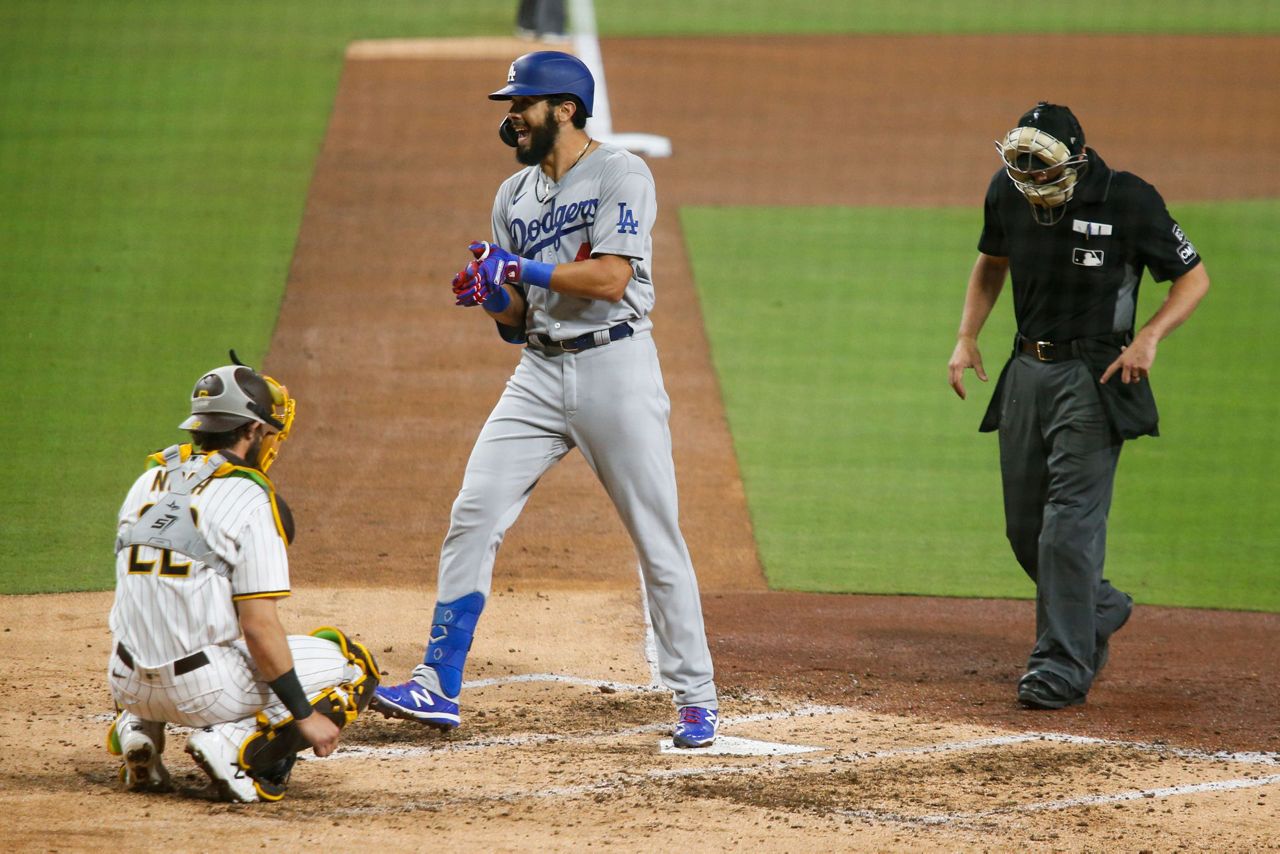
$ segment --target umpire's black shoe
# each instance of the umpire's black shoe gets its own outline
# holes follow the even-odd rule
[[[1030,671],[1019,680],[1017,695],[1020,703],[1030,708],[1049,709],[1057,709],[1085,703],[1085,694],[1074,689],[1063,679],[1052,673],[1045,671]]]
[[[1093,667],[1095,680],[1107,663],[1109,656],[1109,639],[1111,635],[1104,637],[1099,636],[1096,643]],[[1124,594],[1128,604],[1123,617],[1112,633],[1118,632],[1128,621],[1135,606],[1131,596]]]

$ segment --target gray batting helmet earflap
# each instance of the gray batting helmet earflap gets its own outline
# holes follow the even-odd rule
[[[594,96],[594,79],[588,67],[576,57],[560,51],[537,51],[520,56],[510,66],[506,86],[488,95],[490,100],[510,100],[516,96],[568,95],[577,99],[581,104],[588,118],[592,115]]]

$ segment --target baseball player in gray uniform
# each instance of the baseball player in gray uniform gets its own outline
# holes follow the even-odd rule
[[[194,385],[190,417],[179,426],[191,431],[192,444],[175,445],[151,456],[147,470],[134,482],[120,510],[116,546],[116,593],[110,619],[113,642],[107,680],[119,713],[107,734],[108,752],[124,757],[120,777],[134,791],[168,791],[172,786],[162,760],[166,722],[193,727],[186,749],[207,774],[221,799],[239,802],[281,799],[299,749],[310,747],[321,757],[335,750],[341,728],[367,706],[380,673],[369,651],[334,628],[322,628],[307,636],[285,636],[275,602],[290,593],[286,547],[292,536],[292,515],[266,475],[292,425],[295,405],[284,386],[238,362],[209,372]]]
[[[505,341],[526,345],[519,364],[475,443],[441,551],[436,607],[423,663],[405,684],[377,688],[372,706],[386,714],[444,729],[456,727],[465,660],[490,587],[497,549],[541,476],[572,449],[579,448],[605,488],[637,548],[656,639],[660,675],[673,693],[678,712],[673,741],[680,747],[706,747],[714,742],[718,724],[717,699],[695,573],[678,524],[677,492],[668,422],[669,408],[648,315],[654,303],[651,230],[657,214],[654,183],[647,165],[632,153],[591,139],[584,130],[593,105],[594,81],[586,65],[567,53],[544,51],[523,55],[512,64],[506,85],[489,98],[511,102],[499,133],[525,167],[501,184],[492,212],[493,241],[472,243],[473,260],[453,281],[459,306],[480,306],[494,319]]]

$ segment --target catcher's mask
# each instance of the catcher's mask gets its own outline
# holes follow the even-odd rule
[[[179,429],[213,433],[225,432],[255,421],[276,430],[262,439],[257,459],[248,461],[265,473],[277,457],[282,443],[288,438],[295,415],[296,403],[289,395],[286,387],[271,377],[259,373],[239,361],[231,350],[232,365],[216,368],[198,380],[191,394],[191,415],[179,425]]]
[[[1020,118],[1018,125],[995,143],[1009,178],[1030,203],[1033,217],[1042,225],[1054,225],[1060,220],[1088,161],[1083,130],[1068,107],[1040,102]]]

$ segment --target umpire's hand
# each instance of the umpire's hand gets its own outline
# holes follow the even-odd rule
[[[961,336],[958,340],[949,363],[949,380],[952,388],[961,399],[966,399],[966,392],[963,382],[964,371],[971,367],[979,379],[984,382],[989,381],[983,366],[980,351],[976,343],[976,339],[965,336]]]
[[[1122,348],[1121,355],[1110,364],[1099,379],[1104,384],[1119,371],[1122,384],[1136,383],[1148,377],[1150,369],[1156,357],[1157,341],[1153,335],[1144,335],[1141,331],[1129,346]]]

